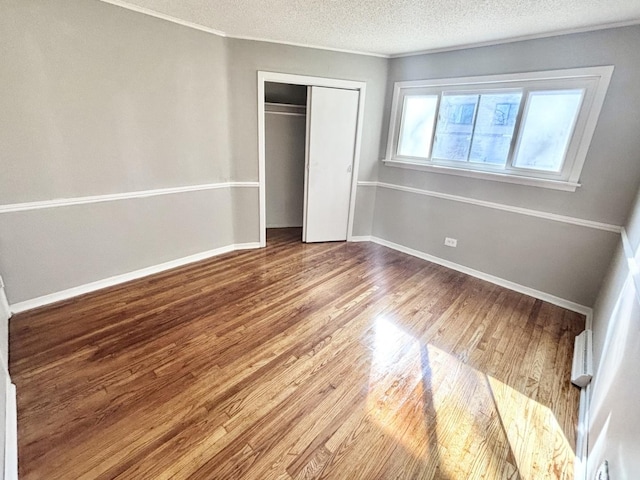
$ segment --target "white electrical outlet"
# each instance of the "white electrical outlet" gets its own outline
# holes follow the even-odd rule
[[[453,248],[457,247],[457,239],[446,237],[444,243],[445,246],[453,247]]]
[[[597,471],[595,476],[595,480],[609,480],[609,474],[608,461],[604,460],[599,467]]]

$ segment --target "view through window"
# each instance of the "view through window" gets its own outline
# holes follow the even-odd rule
[[[567,189],[575,189],[613,68],[608,66],[592,68],[498,76],[395,83],[388,151],[386,161],[393,165],[424,166],[456,171],[484,172],[517,178],[532,178],[558,184],[568,184]]]

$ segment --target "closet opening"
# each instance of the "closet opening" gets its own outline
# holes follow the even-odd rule
[[[307,121],[306,111],[307,97],[307,86],[273,82],[265,82],[264,107],[265,147],[266,228],[268,236],[276,233],[272,229],[289,229],[299,234],[301,240],[304,212],[305,153]]]
[[[267,229],[295,229],[303,242],[349,241],[352,233],[365,89],[366,83],[268,72],[258,72],[258,101],[260,244],[266,247]]]

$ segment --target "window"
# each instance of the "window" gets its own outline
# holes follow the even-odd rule
[[[454,79],[400,82],[395,84],[386,161],[388,165],[484,178],[572,191],[576,189],[589,145],[614,67],[594,67],[556,71]]]

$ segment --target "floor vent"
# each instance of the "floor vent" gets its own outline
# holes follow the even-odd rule
[[[589,384],[593,376],[592,343],[592,330],[585,330],[575,338],[574,351],[571,379],[572,383],[579,387],[584,387]]]

